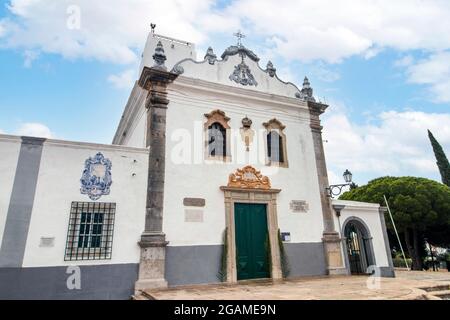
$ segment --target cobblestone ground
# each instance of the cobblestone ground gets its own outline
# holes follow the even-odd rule
[[[236,285],[205,285],[173,288],[162,290],[146,290],[136,299],[177,300],[192,300],[196,299],[207,300],[316,300],[377,300],[446,299],[450,296],[450,272],[430,272],[396,271],[396,278],[379,278],[364,276],[343,276],[312,278],[302,278],[279,282],[263,281],[242,282]]]

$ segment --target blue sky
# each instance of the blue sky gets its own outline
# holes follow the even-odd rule
[[[339,6],[325,1],[286,1],[282,9],[275,0],[207,1],[194,0],[184,1],[169,0],[164,2],[150,0],[112,1],[85,1],[16,0],[0,2],[0,132],[12,134],[39,134],[61,139],[106,143],[111,142],[137,72],[139,57],[152,21],[157,23],[157,33],[194,42],[201,57],[210,44],[218,55],[235,40],[232,34],[240,27],[247,36],[243,43],[260,56],[262,66],[272,59],[281,79],[301,84],[305,74],[309,77],[316,96],[331,105],[323,120],[325,145],[331,182],[341,182],[340,173],[347,168],[352,170],[358,183],[383,175],[415,175],[440,180],[425,130],[430,128],[449,154],[450,150],[450,21],[450,3],[438,0],[424,3],[417,0],[381,1],[342,1]],[[72,18],[79,18],[80,27],[71,29],[67,23],[78,23]],[[421,14],[412,9],[421,3]]]

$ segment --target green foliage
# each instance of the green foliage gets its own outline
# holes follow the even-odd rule
[[[267,259],[268,269],[269,271],[272,270],[272,260],[271,249],[270,242],[269,233],[266,234],[265,246],[267,254]]]
[[[278,240],[280,255],[280,259],[282,271],[283,278],[287,278],[289,276],[290,272],[290,266],[287,254],[286,254],[284,246],[281,235],[281,232],[279,228],[278,230]]]
[[[223,241],[221,259],[221,270],[219,270],[217,277],[222,282],[226,282],[227,280],[227,256],[228,252],[227,237],[227,227],[223,232]]]
[[[350,190],[351,190],[355,189],[359,187],[355,182],[351,182],[350,186]]]
[[[428,130],[428,135],[433,148],[434,153],[436,158],[436,162],[441,175],[442,183],[450,187],[450,165],[442,147],[434,137],[432,133]]]
[[[422,270],[422,259],[426,254],[424,248],[424,238],[427,238],[430,244],[443,247],[447,246],[450,242],[450,188],[443,184],[425,178],[409,177],[382,177],[370,181],[367,185],[356,188],[343,194],[339,199],[378,203],[385,206],[383,195],[386,195],[397,228],[406,245],[409,254],[412,259],[412,268],[415,270]],[[392,232],[393,228],[390,219],[386,219],[387,226]]]
[[[399,268],[406,268],[407,266],[404,259],[401,257],[397,257],[393,259],[393,261],[394,267]],[[412,264],[412,259],[408,258],[407,257],[408,266],[411,266]]]
[[[378,203],[384,206],[383,194],[388,200],[396,225],[399,230],[404,230],[408,228],[415,228],[422,231],[434,226],[446,227],[447,238],[450,238],[450,196],[450,188],[442,184],[425,178],[409,177],[382,177],[370,181],[367,185],[356,188],[343,194],[339,199]],[[429,238],[431,244],[438,245],[445,243],[444,239],[435,239]],[[389,218],[386,221],[389,228],[392,227]]]

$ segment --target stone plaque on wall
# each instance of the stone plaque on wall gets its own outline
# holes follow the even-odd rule
[[[307,202],[302,200],[292,200],[290,203],[290,209],[294,212],[306,212],[309,210],[309,206]]]
[[[55,238],[53,237],[41,237],[39,246],[42,247],[54,247]]]
[[[185,222],[203,222],[203,210],[189,209],[185,209]]]
[[[202,207],[206,206],[205,205],[205,199],[201,198],[184,198],[183,201],[184,206]]]

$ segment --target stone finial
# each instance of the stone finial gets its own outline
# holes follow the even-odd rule
[[[208,47],[207,52],[204,58],[206,60],[210,63],[208,64],[214,65],[215,61],[217,60],[217,56],[216,55],[211,47]]]
[[[276,72],[276,68],[274,68],[273,63],[270,61],[268,61],[266,68],[266,70],[268,73],[270,77],[274,77]]]
[[[167,60],[162,43],[159,41],[155,49],[155,52],[153,56],[155,63],[153,67],[165,70],[167,69],[164,63]]]
[[[309,79],[305,76],[303,84],[303,88],[310,88],[310,84]]]
[[[252,120],[250,119],[246,116],[246,117],[242,119],[242,124],[244,128],[250,128],[252,124]]]
[[[313,97],[313,90],[307,77],[304,78],[303,86],[301,92],[304,99],[308,101],[312,101],[316,100]]]

